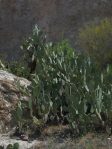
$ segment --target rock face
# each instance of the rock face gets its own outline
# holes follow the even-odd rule
[[[110,0],[0,0],[0,52],[3,51],[8,54],[8,56],[13,58],[18,55],[17,52],[21,43],[22,43],[23,39],[30,34],[34,25],[34,24],[38,24],[46,33],[48,36],[48,40],[56,41],[64,38],[68,38],[71,42],[71,43],[77,47],[77,43],[76,40],[78,31],[80,27],[92,21],[97,21],[105,17],[111,17],[112,15],[112,1]]]
[[[9,130],[11,126],[12,120],[11,112],[15,107],[17,105],[18,101],[23,100],[28,100],[28,97],[23,96],[17,86],[17,82],[19,82],[21,86],[29,87],[28,86],[30,85],[30,81],[27,80],[23,78],[18,77],[5,71],[1,70],[0,71],[0,133],[1,133],[5,132]]]

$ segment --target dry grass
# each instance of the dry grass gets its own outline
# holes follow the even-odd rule
[[[63,126],[59,125],[60,126],[51,126],[47,128],[43,131],[43,140],[34,148],[37,149],[112,149],[112,144],[111,137],[109,137],[105,134],[101,134],[91,133],[86,134],[86,135],[79,138],[75,138],[73,139],[68,132],[68,128],[67,126]]]

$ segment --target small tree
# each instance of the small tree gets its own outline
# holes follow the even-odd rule
[[[84,51],[85,51],[93,58],[94,58],[97,63],[97,64],[104,65],[102,66],[109,64],[107,63],[112,63],[112,19],[107,19],[107,18],[103,20],[98,24],[93,24],[85,27],[80,30],[79,37],[79,41],[80,45]]]

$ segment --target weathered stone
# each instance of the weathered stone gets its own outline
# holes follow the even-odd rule
[[[15,138],[16,139],[12,139],[8,136],[4,136],[0,135],[0,145],[5,147],[3,148],[6,149],[9,144],[10,144],[14,145],[12,144],[17,143],[19,144],[19,149],[32,149],[36,148],[36,146],[40,144],[40,141],[35,140],[31,142],[18,140]]]
[[[18,102],[18,101],[23,100],[27,100],[30,98],[28,97],[23,95],[19,89],[17,85],[17,82],[19,82],[20,86],[28,87],[31,83],[31,82],[26,79],[18,77],[12,74],[2,70],[0,70],[0,132],[8,131],[9,128],[11,123],[12,123],[12,119],[11,112],[16,106]]]
[[[10,57],[15,58],[15,55],[18,55],[18,49],[22,42],[24,38],[30,34],[34,25],[34,24],[38,24],[47,34],[48,36],[48,40],[56,41],[64,38],[68,38],[71,42],[71,43],[77,47],[77,35],[79,28],[86,24],[87,24],[92,21],[96,22],[101,19],[105,17],[111,17],[112,15],[112,1],[110,0],[0,0],[0,51],[6,52]]]

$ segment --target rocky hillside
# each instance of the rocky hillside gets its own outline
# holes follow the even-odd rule
[[[76,40],[78,29],[85,24],[86,24],[92,21],[97,21],[102,18],[107,17],[111,17],[112,15],[112,10],[111,12],[112,5],[112,1],[110,0],[0,0],[0,52],[4,51],[9,54],[7,55],[10,56],[14,55],[12,56],[18,55],[17,50],[19,47],[25,36],[26,37],[30,33],[34,24],[38,24],[47,34],[49,39],[53,41],[56,41],[61,39],[65,37],[71,40],[72,44],[76,46],[77,44]]]

